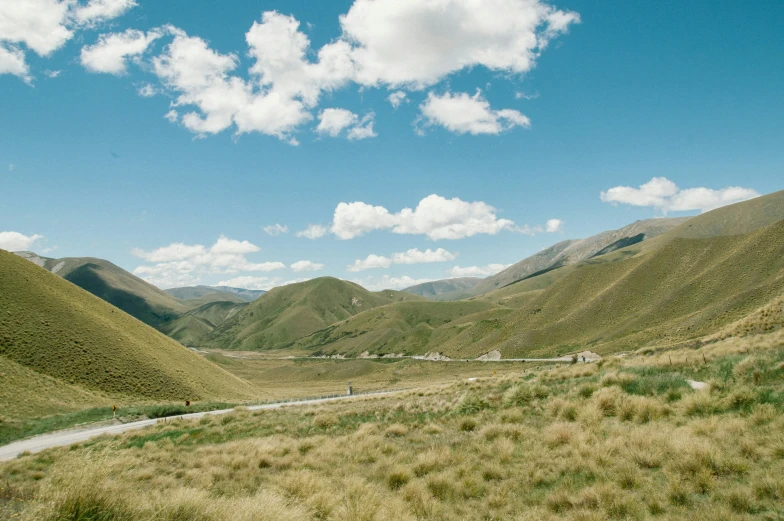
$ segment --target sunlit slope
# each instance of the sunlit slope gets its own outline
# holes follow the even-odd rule
[[[484,301],[439,302],[418,301],[395,303],[365,311],[313,334],[296,343],[297,347],[313,350],[314,354],[341,354],[357,356],[365,352],[377,355],[399,354],[416,355],[438,350],[444,342],[460,333],[466,324],[487,323],[505,315],[512,310]]]
[[[415,300],[422,297],[395,291],[370,292],[357,284],[329,277],[323,277],[304,282],[275,288],[220,324],[205,339],[204,346],[245,349],[268,349],[288,346],[298,339],[368,309],[404,299]]]
[[[100,392],[142,399],[171,400],[250,397],[253,393],[251,386],[191,352],[173,340],[91,294],[22,258],[0,249],[0,355],[40,374],[47,375],[92,392]]]
[[[176,320],[161,325],[158,329],[168,336],[187,346],[198,346],[202,344],[202,339],[214,329],[220,323],[237,313],[248,304],[222,301],[206,303],[188,312]]]
[[[517,282],[543,274],[562,267],[572,265],[595,256],[609,253],[630,245],[640,243],[668,232],[685,222],[689,218],[670,218],[666,219],[651,219],[638,221],[617,230],[606,231],[585,239],[562,241],[515,264],[501,272],[485,279],[467,290],[466,295],[482,295]]]
[[[654,251],[614,262],[599,262],[580,266],[502,320],[502,327],[475,343],[476,351],[500,349],[506,357],[566,352],[585,347],[604,353],[636,348],[650,344],[664,344],[711,334],[751,313],[784,292],[784,220],[749,234],[695,239],[676,238]]]
[[[174,319],[183,314],[192,307],[163,291],[106,260],[88,257],[52,259],[38,256],[28,252],[18,252],[17,254],[88,291],[149,325],[156,326]]]

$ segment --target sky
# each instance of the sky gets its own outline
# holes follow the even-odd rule
[[[356,281],[371,289],[402,288],[423,281],[462,276],[488,276],[559,241],[585,237],[647,218],[691,215],[784,188],[784,66],[784,3],[772,1],[615,2],[515,0],[287,0],[212,2],[205,0],[6,0],[0,3],[0,249],[32,251],[50,257],[99,256],[163,288],[216,283],[259,289],[325,275]]]

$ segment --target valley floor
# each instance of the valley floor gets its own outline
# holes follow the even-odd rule
[[[784,331],[769,334],[720,340],[685,349],[640,353],[596,363],[493,374],[494,366],[477,364],[491,372],[474,381],[454,377],[441,384],[433,373],[428,386],[398,395],[311,406],[296,410],[242,411],[194,420],[177,420],[132,433],[22,457],[0,465],[0,515],[27,520],[242,520],[570,519],[574,520],[641,519],[739,520],[784,519]],[[267,370],[308,374],[319,365],[293,363],[287,366],[267,366]],[[688,381],[708,382],[708,389],[694,391]],[[459,367],[464,364],[429,364],[426,369]]]

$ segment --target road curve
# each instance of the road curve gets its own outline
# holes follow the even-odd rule
[[[170,421],[174,419],[195,419],[210,415],[219,415],[234,412],[235,408],[218,410],[152,419],[80,430],[63,431],[45,434],[14,442],[4,446],[0,446],[0,461],[7,461],[15,458],[24,452],[35,453],[51,448],[70,445],[81,442],[100,435],[114,435],[151,426],[161,422]],[[343,396],[284,402],[248,406],[243,408],[250,411],[275,409],[286,407],[309,405],[354,398],[361,398],[369,396],[382,396],[401,392],[405,390],[392,390],[349,396]]]

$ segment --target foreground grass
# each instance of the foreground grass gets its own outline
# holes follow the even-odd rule
[[[783,519],[784,507],[784,335],[725,340],[699,348],[626,357],[601,364],[585,365],[436,386],[394,397],[369,398],[304,409],[237,413],[194,421],[177,421],[123,436],[19,458],[0,467],[0,513],[27,520],[224,520],[561,519],[584,520],[625,519]],[[688,379],[709,381],[711,390],[695,392],[686,384]]]
[[[0,422],[0,445],[35,435],[86,425],[109,421],[113,419],[113,412],[111,407],[101,407],[50,416],[19,421],[6,421]],[[235,404],[223,403],[202,403],[187,407],[179,404],[122,407],[118,409],[116,417],[119,421],[125,423],[142,419],[175,416],[190,413],[230,408]]]

